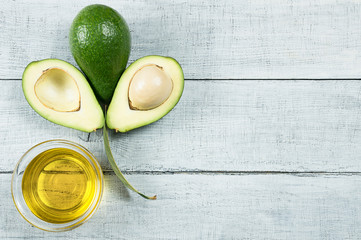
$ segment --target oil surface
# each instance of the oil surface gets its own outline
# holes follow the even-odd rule
[[[76,219],[86,212],[93,200],[97,189],[96,174],[91,165],[86,158],[76,151],[64,148],[56,148],[45,151],[34,158],[27,167],[23,175],[22,186],[23,195],[26,203],[32,212],[38,217],[46,222],[55,223],[62,223],[69,222]]]

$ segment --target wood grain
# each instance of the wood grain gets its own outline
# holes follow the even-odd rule
[[[360,16],[361,8],[360,1],[353,0],[342,2],[335,0],[308,1],[266,0],[219,1],[215,0],[199,1],[169,0],[102,1],[88,0],[71,1],[39,0],[33,1],[19,0],[17,1],[8,1],[0,8],[0,79],[20,79],[24,68],[29,62],[46,58],[58,58],[74,63],[68,44],[68,32],[73,19],[80,9],[92,3],[104,3],[118,10],[126,19],[130,27],[133,41],[132,46],[131,62],[138,58],[146,55],[155,54],[172,56],[180,62],[188,79],[234,79],[325,78],[361,78],[361,20]]]
[[[187,81],[183,97],[174,110],[161,120],[148,126],[123,134],[110,134],[112,150],[120,168],[129,171],[281,171],[291,172],[295,171],[348,172],[361,171],[361,120],[361,81]],[[44,140],[59,138],[75,141],[87,147],[99,159],[104,170],[110,169],[105,156],[101,131],[89,134],[56,125],[42,118],[33,111],[23,96],[20,81],[1,81],[3,92],[0,96],[0,134],[2,141],[0,148],[0,170],[7,172],[13,170],[17,161],[28,148]]]
[[[231,1],[139,0],[129,1],[93,0],[65,1],[17,0],[3,2],[0,9],[0,82],[2,86],[0,97],[0,239],[61,239],[321,239],[359,239],[361,235],[361,161],[361,80],[331,81],[331,79],[358,79],[361,75],[361,2],[356,0],[340,1],[336,0],[302,1],[275,0]],[[56,125],[42,118],[34,112],[23,97],[20,78],[25,67],[29,62],[46,58],[59,58],[75,64],[69,50],[68,33],[71,22],[80,9],[92,3],[103,3],[114,8],[124,16],[130,26],[133,43],[130,62],[146,55],[155,54],[172,56],[180,62],[187,78],[184,95],[175,109],[160,121],[125,134],[110,133],[111,147],[120,168],[126,171],[128,180],[146,194],[158,194],[158,201],[147,201],[127,190],[112,173],[105,156],[101,131],[89,134]],[[22,153],[39,142],[56,138],[72,140],[88,148],[99,160],[106,174],[104,198],[99,210],[89,222],[73,231],[62,233],[47,233],[30,226],[17,212],[12,201],[10,190],[11,173]],[[291,79],[312,79],[305,81]]]
[[[0,238],[31,238],[38,239],[42,238],[89,239],[139,239],[139,237],[149,239],[334,239],[357,239],[361,233],[360,227],[361,221],[361,193],[360,189],[361,181],[361,175],[304,175],[295,176],[289,175],[134,175],[128,176],[134,184],[150,193],[158,193],[158,201],[147,201],[124,189],[114,175],[106,177],[105,195],[98,211],[90,221],[76,229],[69,232],[55,234],[42,231],[30,226],[17,212],[10,196],[10,174],[0,174],[0,190],[3,196],[0,202],[0,218],[3,224],[0,225]]]

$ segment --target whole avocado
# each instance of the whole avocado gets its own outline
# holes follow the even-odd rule
[[[73,21],[70,30],[69,38],[71,51],[77,63],[88,79],[96,95],[103,103],[108,104],[111,99],[116,86],[119,79],[126,67],[130,52],[131,46],[131,41],[129,29],[123,17],[115,10],[105,5],[95,4],[86,7],[80,11]]]

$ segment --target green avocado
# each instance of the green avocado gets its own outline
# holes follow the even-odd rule
[[[86,7],[80,11],[73,21],[70,30],[69,38],[71,51],[77,63],[88,79],[96,95],[103,103],[108,104],[112,98],[114,90],[121,75],[126,67],[130,52],[131,46],[131,39],[129,29],[123,17],[115,10],[105,5],[95,4]]]
[[[88,82],[82,73],[72,65],[64,61],[56,59],[46,59],[41,61],[31,62],[24,71],[22,79],[22,86],[25,97],[32,108],[40,115],[46,119],[57,124],[83,131],[90,132],[102,127],[104,124],[104,119],[103,112]]]
[[[151,123],[161,118],[169,112],[178,102],[182,94],[184,86],[184,78],[182,69],[178,62],[174,59],[169,57],[155,56],[146,56],[132,63],[125,71],[119,80],[107,112],[106,122],[108,127],[121,132],[125,132]]]

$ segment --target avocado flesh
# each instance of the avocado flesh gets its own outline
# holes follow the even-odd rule
[[[158,120],[168,113],[178,102],[182,94],[184,86],[184,78],[182,68],[175,59],[169,57],[155,56],[148,56],[137,60],[128,67],[121,77],[116,88],[111,102],[108,109],[106,120],[107,125],[110,129],[114,129],[121,132],[125,132],[143,126],[147,125]],[[169,75],[172,81],[172,89],[170,94],[166,100],[161,104],[153,109],[145,110],[132,109],[131,103],[129,101],[129,87],[134,76],[140,69],[150,65],[155,65],[161,67],[165,73]]]
[[[47,59],[30,63],[26,68],[23,74],[22,83],[23,91],[26,99],[32,108],[40,115],[46,119],[57,124],[86,132],[90,132],[102,127],[104,124],[104,119],[103,112],[89,84],[86,79],[80,71],[70,64],[64,61],[56,59]]]
[[[71,51],[77,63],[88,79],[97,97],[104,103],[108,104],[112,97],[114,90],[121,75],[126,67],[130,52],[131,46],[131,41],[129,29],[125,21],[120,14],[113,9],[104,5],[94,4],[86,7],[80,11],[73,21],[70,30],[69,38]]]

